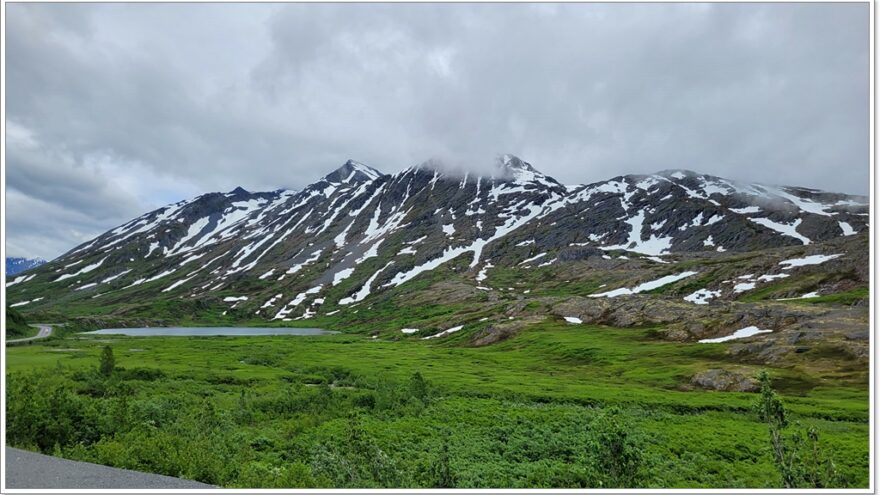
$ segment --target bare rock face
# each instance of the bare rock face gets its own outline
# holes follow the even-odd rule
[[[696,374],[692,377],[691,384],[696,387],[707,390],[735,392],[755,392],[760,388],[757,380],[729,370],[712,368]]]
[[[561,317],[568,316],[575,316],[581,318],[585,323],[621,327],[668,324],[677,322],[681,320],[681,310],[689,309],[686,305],[664,300],[636,297],[630,297],[617,299],[572,297],[553,308],[553,313]]]
[[[770,364],[775,365],[784,365],[790,352],[795,351],[795,347],[781,344],[776,341],[772,336],[765,339],[746,343],[735,343],[730,345],[727,351],[727,354],[741,361]]]
[[[429,291],[413,294],[405,294],[398,297],[411,304],[429,304],[434,303],[439,300],[449,303],[457,303],[475,300],[485,297],[485,292],[478,290],[473,286],[458,280],[445,280],[432,285]]]
[[[508,321],[492,325],[482,330],[475,334],[470,344],[474,347],[480,347],[494,344],[512,337],[522,330],[532,325],[542,322],[545,318],[532,316]]]
[[[605,252],[596,247],[590,246],[582,246],[578,247],[570,247],[561,249],[558,254],[558,261],[576,261],[585,260],[591,258],[597,258],[601,259]]]
[[[829,311],[825,309],[807,307],[796,309],[779,305],[720,302],[712,306],[700,306],[675,300],[654,298],[649,296],[629,296],[618,298],[595,298],[571,297],[553,307],[553,313],[560,317],[573,316],[580,318],[586,323],[619,327],[632,327],[654,325],[664,325],[668,327],[659,334],[670,340],[685,341],[728,335],[739,329],[752,325],[776,331],[819,316]]]
[[[868,324],[867,313],[863,308],[833,308],[803,305],[798,307],[772,302],[747,303],[743,302],[718,301],[709,306],[684,303],[672,298],[658,298],[645,295],[636,295],[617,298],[594,298],[574,296],[554,301],[544,301],[558,317],[578,317],[586,324],[603,325],[627,328],[650,326],[660,327],[654,335],[666,340],[694,344],[699,340],[730,335],[740,329],[752,326],[773,331],[762,335],[726,344],[726,353],[736,361],[754,363],[782,365],[791,360],[793,354],[812,352],[818,343],[838,341],[839,354],[857,363],[866,362],[869,349],[866,341]],[[751,387],[746,379],[736,379],[726,370],[711,370],[695,377],[694,385],[713,390],[737,390]]]

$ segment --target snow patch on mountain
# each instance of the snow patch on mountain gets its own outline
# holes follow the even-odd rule
[[[78,271],[74,273],[70,274],[64,274],[58,277],[54,282],[58,282],[64,280],[82,275],[90,272],[96,269],[102,265],[107,258],[105,257],[97,262],[86,266],[82,268]]]
[[[749,207],[737,208],[728,208],[732,211],[739,214],[746,214],[759,213],[763,210],[757,206],[747,206]]]
[[[20,283],[26,282],[36,277],[36,273],[28,275],[24,275],[17,277],[12,281],[6,283],[5,287],[10,287]]]
[[[819,255],[813,255],[800,258],[790,259],[779,262],[779,265],[785,265],[782,270],[789,270],[796,267],[814,265],[818,265],[837,258],[844,255],[841,254],[827,255],[817,254]]]
[[[691,302],[698,305],[704,305],[708,304],[711,299],[721,296],[721,291],[717,290],[715,291],[703,288],[696,291],[683,298],[686,301]]]
[[[371,294],[371,287],[373,283],[379,275],[382,272],[390,266],[394,261],[390,261],[385,266],[374,273],[364,284],[358,291],[351,296],[342,298],[339,302],[340,305],[347,305],[359,302]]]
[[[427,340],[432,339],[443,337],[459,331],[463,329],[465,325],[458,325],[460,326],[455,326],[430,336],[424,337],[423,340]]]
[[[605,297],[611,298],[626,295],[630,295],[655,289],[678,281],[696,274],[699,272],[693,271],[687,271],[678,274],[665,276],[655,280],[643,283],[633,288],[621,288],[606,292],[588,295],[592,298]]]
[[[519,263],[519,265],[523,265],[541,258],[547,255],[547,253],[546,252],[542,252],[532,257],[526,259]]]
[[[755,326],[749,326],[736,331],[732,334],[724,337],[705,339],[699,340],[699,343],[720,343],[732,340],[746,338],[759,334],[772,332],[772,330],[762,330]]]
[[[748,218],[753,222],[771,229],[785,235],[798,239],[805,245],[809,245],[812,241],[808,238],[800,234],[797,230],[797,226],[802,223],[802,219],[797,219],[791,224],[786,224],[773,221],[767,218]]]
[[[841,235],[847,236],[854,235],[857,233],[849,223],[841,221],[839,221],[838,224],[843,234]]]
[[[671,247],[672,237],[659,237],[652,233],[648,240],[642,240],[642,230],[645,217],[645,210],[640,210],[636,215],[625,220],[630,226],[629,240],[626,243],[614,246],[605,246],[600,248],[606,250],[622,249],[642,254],[651,255],[661,255],[667,253]]]
[[[354,273],[355,269],[353,268],[347,268],[340,271],[334,274],[332,285],[336,286],[343,282],[344,280],[348,278]]]

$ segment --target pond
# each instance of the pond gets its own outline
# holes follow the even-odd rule
[[[325,330],[317,328],[272,328],[250,327],[148,327],[146,328],[119,328],[103,329],[89,332],[85,334],[109,335],[144,336],[275,336],[282,335],[305,336],[314,336],[335,334],[339,332]]]

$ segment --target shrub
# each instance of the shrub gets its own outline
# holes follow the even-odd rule
[[[456,477],[452,470],[450,463],[449,442],[447,437],[444,441],[435,461],[431,466],[432,487],[437,488],[454,488],[457,482]]]
[[[412,397],[426,404],[429,402],[429,396],[428,385],[426,381],[419,372],[415,372],[411,377],[409,385],[409,392]]]
[[[372,436],[366,431],[362,419],[354,414],[348,421],[342,438],[337,438],[313,450],[312,455],[312,470],[316,475],[329,479],[334,487],[387,487],[401,485],[401,474],[393,461],[376,443]]]
[[[612,407],[597,416],[590,425],[591,437],[589,445],[590,451],[588,457],[592,461],[595,484],[604,487],[625,487],[630,488],[638,486],[641,481],[641,470],[644,453],[640,440],[617,407]]]
[[[113,373],[115,366],[115,360],[112,349],[109,345],[105,345],[102,351],[100,362],[99,370],[102,375],[109,377]]]

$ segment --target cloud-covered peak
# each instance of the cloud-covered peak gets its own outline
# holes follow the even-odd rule
[[[510,177],[519,180],[529,181],[538,178],[543,178],[546,176],[537,170],[530,164],[511,154],[505,154],[500,157],[497,164],[501,177]]]
[[[666,169],[661,171],[660,171],[655,174],[663,177],[677,179],[682,179],[692,177],[696,177],[702,175],[694,171],[687,169]]]

